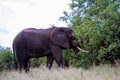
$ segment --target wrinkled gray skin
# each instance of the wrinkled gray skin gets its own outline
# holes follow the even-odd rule
[[[46,29],[42,29],[28,28],[23,30],[19,33],[18,33],[13,42],[13,51],[15,56],[15,60],[17,63],[19,67],[20,72],[23,70],[21,69],[25,69],[26,72],[30,71],[29,70],[29,62],[30,58],[37,58],[45,56],[47,57],[47,61],[46,66],[50,69],[54,60],[55,60],[59,67],[63,66],[62,65],[62,50],[65,49],[72,49],[76,52],[80,51],[76,48],[77,46],[74,41],[73,36],[73,31],[71,29],[63,27],[53,27],[51,28]]]

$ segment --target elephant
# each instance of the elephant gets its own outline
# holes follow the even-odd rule
[[[30,63],[29,60],[32,58],[37,58],[46,56],[47,57],[47,61],[46,66],[47,67],[50,69],[52,66],[53,61],[55,60],[58,66],[58,67],[62,67],[62,50],[65,49],[67,50],[72,49],[76,52],[79,52],[79,50],[86,52],[84,50],[79,47],[78,46],[75,42],[74,39],[75,41],[74,37],[74,33],[72,29],[65,27],[49,27],[51,28],[44,29],[28,28],[24,29],[16,35],[16,36],[13,41],[13,50],[15,61],[18,64],[19,68],[20,73],[23,69],[27,72],[29,71],[29,67]]]

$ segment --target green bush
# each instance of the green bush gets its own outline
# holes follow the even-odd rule
[[[5,70],[10,70],[14,68],[14,60],[12,50],[11,52],[10,48],[4,48],[0,46],[0,71]]]
[[[38,67],[42,64],[46,64],[46,57],[42,57],[40,58],[34,58],[30,60],[30,66],[33,67]]]

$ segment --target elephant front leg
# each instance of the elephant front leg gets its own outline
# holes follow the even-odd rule
[[[53,45],[51,48],[52,53],[55,60],[58,65],[58,67],[62,67],[62,51],[60,47],[58,46]]]
[[[53,55],[48,55],[47,57],[47,61],[46,66],[48,69],[51,69],[54,59]]]

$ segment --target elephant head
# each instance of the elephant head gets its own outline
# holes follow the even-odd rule
[[[56,28],[51,31],[50,36],[51,41],[55,44],[61,47],[62,48],[69,49],[70,47],[70,43],[73,36],[73,31],[71,29],[67,28],[59,27],[61,28]]]
[[[87,52],[89,51],[86,51],[80,48],[81,47],[77,44],[76,44],[74,36],[74,33],[72,29],[63,27],[59,27],[61,28],[55,28],[51,31],[50,35],[50,39],[52,42],[53,43],[59,46],[64,49],[73,49],[76,53],[80,51]]]

